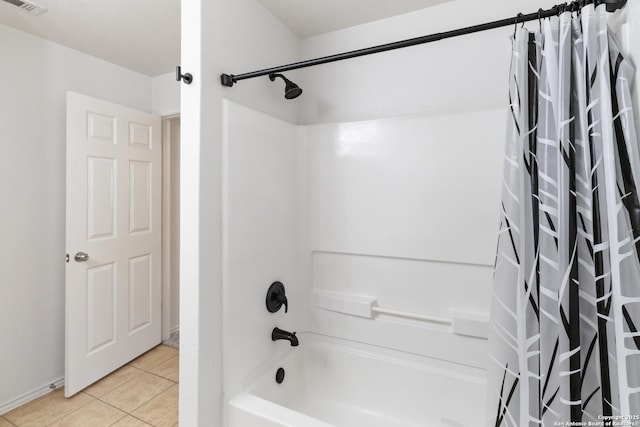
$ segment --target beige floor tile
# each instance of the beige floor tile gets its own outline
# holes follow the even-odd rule
[[[178,349],[163,345],[159,345],[131,362],[128,364],[134,367],[147,371],[161,364],[178,355]]]
[[[13,424],[9,423],[8,421],[1,417],[0,418],[0,427],[13,427]]]
[[[150,425],[140,420],[129,415],[119,421],[111,426],[114,427],[149,427]]]
[[[170,380],[175,382],[179,382],[179,358],[180,357],[176,356],[150,370],[150,372],[154,374]]]
[[[153,399],[132,412],[132,415],[156,427],[172,427],[178,420],[178,384],[176,384]]]
[[[94,401],[51,424],[51,427],[107,427],[111,425],[127,415],[127,414],[109,405],[98,400]]]
[[[59,389],[3,415],[7,420],[16,425],[22,427],[40,427],[48,425],[78,409],[94,400],[92,397],[84,393],[79,393],[68,399],[65,399],[63,389]]]
[[[101,400],[128,413],[146,403],[173,385],[174,383],[166,379],[148,373],[144,373],[113,390],[101,398]]]
[[[138,376],[145,372],[131,366],[123,366],[123,367],[105,377],[84,390],[85,393],[95,397],[101,397],[118,387]]]

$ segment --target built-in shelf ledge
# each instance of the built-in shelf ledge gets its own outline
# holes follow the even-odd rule
[[[487,339],[489,330],[489,318],[488,314],[457,310],[450,310],[450,317],[435,316],[431,315],[383,307],[378,306],[376,297],[349,294],[319,290],[313,290],[312,295],[313,305],[322,309],[369,319],[374,319],[379,314],[443,325],[451,326],[451,332],[460,335]]]

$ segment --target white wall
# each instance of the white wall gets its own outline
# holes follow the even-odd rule
[[[3,344],[0,353],[0,408],[15,403],[31,392],[58,380],[64,376],[65,163],[66,91],[71,90],[145,111],[151,111],[151,82],[148,77],[0,24],[0,55],[3,65],[0,69],[0,128],[2,132],[0,147],[0,193],[3,203],[0,225],[0,332]]]
[[[288,341],[272,342],[271,333],[275,326],[293,332],[306,331],[307,306],[305,282],[300,257],[303,231],[304,205],[299,183],[305,179],[301,168],[304,158],[304,129],[228,101],[225,105],[224,156],[223,222],[224,292],[224,392],[229,399],[242,390],[242,383],[253,372],[289,345]],[[266,294],[269,287],[275,280],[284,283],[289,306],[287,314],[283,306],[277,313],[269,313],[266,306]]]
[[[151,79],[152,91],[152,113],[162,116],[168,116],[178,114],[180,111],[180,94],[181,82],[176,81],[175,74],[174,72],[172,73],[162,74]],[[187,72],[184,70],[183,74]]]
[[[514,27],[507,27],[427,44],[302,70],[297,82],[305,89],[301,122],[305,124],[352,121],[425,113],[441,114],[449,112],[472,111],[505,107],[511,43],[509,39]],[[456,0],[419,11],[301,40],[301,58],[306,59],[439,32],[514,16],[519,12],[531,12],[554,5],[554,0],[494,0],[488,8],[487,3],[470,0]]]
[[[193,74],[194,82],[190,85],[181,85],[181,156],[183,167],[181,174],[181,295],[180,425],[219,427],[222,417],[223,400],[222,381],[222,300],[223,292],[222,269],[222,99],[225,97],[292,122],[297,116],[297,102],[285,102],[282,88],[265,78],[242,82],[232,89],[221,87],[219,77],[223,73],[239,73],[297,59],[297,38],[255,0],[214,1],[182,0],[182,69]]]

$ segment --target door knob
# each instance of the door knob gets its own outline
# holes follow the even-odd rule
[[[75,261],[78,262],[85,262],[89,260],[89,256],[87,253],[81,252],[77,252],[74,257]]]

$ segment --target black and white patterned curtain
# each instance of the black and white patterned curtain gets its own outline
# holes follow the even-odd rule
[[[631,96],[634,68],[623,56],[607,26],[605,6],[588,5],[579,12],[568,12],[540,22],[540,31],[533,33],[519,27],[514,35],[510,82],[510,115],[504,166],[501,224],[495,270],[490,344],[489,397],[489,426],[532,427],[536,426],[611,425],[640,426],[640,389],[640,162]],[[629,424],[606,424],[610,420],[624,421]]]

